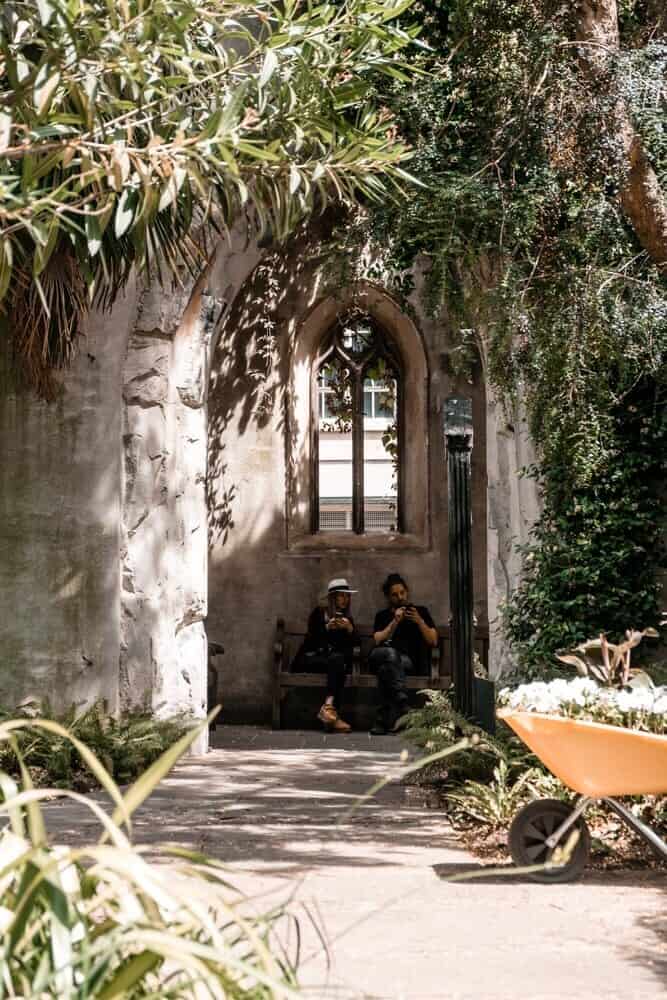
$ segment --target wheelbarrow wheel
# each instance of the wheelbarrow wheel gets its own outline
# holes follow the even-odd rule
[[[555,799],[542,799],[530,803],[518,812],[511,825],[509,833],[509,847],[512,858],[517,867],[527,867],[544,864],[552,858],[554,850],[546,845],[546,841],[572,812],[572,807],[566,803]],[[590,835],[585,821],[580,817],[573,826],[580,833],[569,860],[562,866],[531,873],[529,877],[537,882],[558,883],[574,880],[582,874],[588,860],[590,849]],[[561,843],[567,841],[570,830]]]

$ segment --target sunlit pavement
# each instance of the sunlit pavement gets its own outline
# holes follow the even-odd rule
[[[590,873],[580,884],[544,887],[508,876],[453,883],[448,877],[481,867],[458,843],[443,814],[414,805],[403,786],[393,783],[349,813],[350,808],[381,776],[398,772],[403,745],[398,737],[370,738],[365,734],[335,736],[312,732],[273,732],[252,727],[219,727],[213,735],[214,751],[179,766],[136,815],[136,842],[177,841],[226,861],[232,881],[250,895],[259,910],[288,899],[300,927],[300,978],[310,998],[381,998],[385,1000],[431,1000],[435,998],[521,998],[544,1000],[564,997],[622,999],[667,996],[667,872]],[[59,841],[72,842],[93,839],[96,824],[74,804],[48,805],[48,824]],[[282,933],[292,954],[298,943],[294,928],[285,923]]]

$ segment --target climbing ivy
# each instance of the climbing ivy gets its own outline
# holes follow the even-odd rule
[[[507,634],[525,664],[536,666],[558,649],[603,628],[611,632],[654,624],[658,616],[658,572],[662,562],[660,490],[665,490],[667,302],[665,284],[622,214],[618,196],[626,174],[625,153],[614,126],[620,101],[627,107],[659,180],[667,179],[664,81],[667,53],[650,22],[650,5],[627,0],[619,5],[622,52],[594,78],[584,72],[574,21],[577,5],[537,0],[418,0],[413,7],[424,27],[423,75],[417,84],[379,84],[380,94],[416,150],[411,168],[423,185],[407,202],[379,207],[346,229],[348,245],[355,242],[406,293],[417,259],[426,271],[425,298],[433,312],[445,311],[463,346],[473,341],[485,352],[490,380],[511,414],[524,408],[539,455],[539,466],[526,472],[538,480],[544,508],[530,544],[523,549],[525,574],[504,613]]]

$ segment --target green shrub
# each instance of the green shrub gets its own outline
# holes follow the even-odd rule
[[[508,766],[505,760],[501,759],[493,770],[492,779],[487,783],[468,780],[461,785],[459,791],[450,792],[447,796],[447,802],[454,810],[465,818],[475,820],[484,825],[493,828],[508,826],[520,806],[532,797],[538,797],[530,782],[541,773],[535,768],[527,768],[515,781],[511,780]]]
[[[430,691],[424,706],[408,713],[405,734],[411,742],[430,752],[444,751],[458,741],[459,733],[469,736],[477,735],[479,742],[473,748],[460,750],[443,762],[414,771],[412,777],[418,784],[438,785],[454,823],[474,824],[493,829],[508,826],[514,814],[524,802],[531,798],[556,798],[568,801],[575,797],[574,793],[553,776],[506,724],[499,720],[496,734],[493,738],[459,715],[444,692]],[[579,678],[569,682],[559,679],[548,684],[540,682],[501,692],[501,702],[528,710],[560,711],[566,715],[619,725],[631,725],[647,731],[663,732],[667,717],[650,714],[635,707],[622,711],[617,700],[625,697],[630,702],[641,698],[642,691],[616,692],[612,700],[609,689],[600,688],[596,699],[591,700],[594,682]],[[641,796],[631,800],[632,809],[663,836],[667,833],[667,796]],[[589,699],[581,704],[573,699],[585,696]],[[656,700],[662,693],[654,689]]]
[[[489,782],[499,761],[503,761],[507,767],[510,780],[514,781],[529,768],[543,768],[538,760],[508,726],[499,721],[496,735],[492,737],[457,713],[446,694],[439,691],[426,691],[426,705],[409,713],[406,718],[405,736],[412,743],[430,752],[436,752],[446,749],[458,741],[460,734],[469,736],[475,733],[479,740],[472,749],[465,749],[448,758],[443,782],[449,786],[454,787],[468,780]],[[420,773],[420,780],[429,780],[438,774],[437,765]]]
[[[41,706],[31,702],[12,712],[0,709],[0,723],[16,717],[27,719],[44,718],[59,722],[65,731],[74,735],[94,752],[117,783],[125,784],[133,780],[192,727],[194,721],[183,716],[165,720],[158,720],[146,714],[132,713],[117,718],[109,714],[100,702],[79,711],[75,706],[56,718],[48,703]],[[96,787],[96,778],[83,761],[68,736],[38,728],[28,728],[17,730],[16,739],[24,761],[31,769],[32,779],[36,785],[85,791]],[[8,743],[0,743],[0,768],[16,778],[20,773],[17,759]]]

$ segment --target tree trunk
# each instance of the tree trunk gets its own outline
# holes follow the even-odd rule
[[[644,151],[640,138],[636,133],[625,105],[620,100],[615,111],[613,126],[622,144],[627,164],[627,172],[620,187],[620,204],[640,243],[654,261],[663,271],[667,271],[667,203],[657,176]],[[616,0],[584,0],[580,3],[577,37],[585,47],[584,58],[588,71],[594,75],[601,74],[620,47],[617,4]],[[656,24],[661,25],[666,17],[660,12]]]
[[[664,0],[647,0],[647,21],[652,33],[652,37],[657,40],[663,38],[667,33],[667,6]]]

